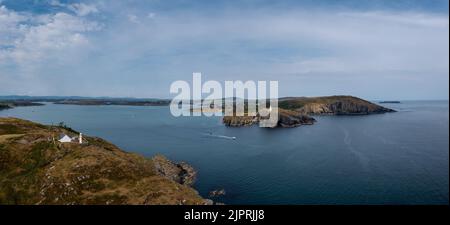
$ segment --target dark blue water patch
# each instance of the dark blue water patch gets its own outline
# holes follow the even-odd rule
[[[206,198],[210,190],[224,188],[228,194],[216,200],[229,204],[449,204],[449,132],[449,113],[448,101],[416,101],[388,105],[395,108],[399,112],[366,116],[318,116],[316,125],[285,129],[270,129],[254,127],[231,128],[223,126],[219,117],[184,117],[174,118],[167,107],[54,105],[31,107],[18,107],[10,110],[0,111],[0,116],[14,116],[48,124],[56,124],[62,121],[73,128],[91,136],[98,136],[110,141],[125,150],[142,154],[149,157],[157,153],[161,153],[176,161],[185,161],[193,165],[200,173],[195,188]],[[235,140],[217,137],[236,137]]]

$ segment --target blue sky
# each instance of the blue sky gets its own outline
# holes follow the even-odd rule
[[[191,80],[192,72],[202,72],[204,80],[278,80],[280,96],[315,96],[344,94],[358,96],[369,99],[448,99],[449,85],[449,17],[447,0],[345,1],[324,0],[284,1],[194,1],[178,0],[142,1],[134,0],[124,1],[0,0],[0,95],[18,94],[25,95],[65,95],[143,97],[172,97],[169,93],[170,84],[177,80]]]

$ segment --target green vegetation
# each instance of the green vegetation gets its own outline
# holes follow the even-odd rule
[[[283,101],[279,102],[279,108],[290,110],[293,110],[301,108],[304,106],[305,106],[305,102],[299,101]]]
[[[17,126],[10,124],[0,124],[0,134],[18,134],[22,132]]]
[[[362,99],[356,97],[350,96],[326,96],[324,97],[291,97],[283,98],[279,99],[279,107],[283,109],[291,110],[310,115],[319,114],[344,115],[363,115],[381,113],[391,112],[395,112],[394,110],[383,107]]]

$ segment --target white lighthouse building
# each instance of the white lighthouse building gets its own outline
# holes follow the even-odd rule
[[[65,134],[61,134],[59,139],[58,140],[59,142],[64,143],[76,142],[76,138],[77,139],[79,144],[82,144],[83,142],[83,138],[82,133],[79,133],[79,134],[78,138],[77,137],[71,137]]]

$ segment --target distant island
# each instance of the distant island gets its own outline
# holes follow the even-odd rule
[[[41,102],[48,102],[56,104],[79,105],[116,105],[139,106],[168,106],[171,101],[166,99],[158,99],[136,98],[120,98],[98,97],[81,97],[75,96],[69,97],[47,96],[0,96],[0,110],[10,109],[15,107],[28,106],[38,106],[45,105]]]
[[[54,104],[58,104],[79,105],[117,105],[138,106],[167,106],[170,104],[170,100],[136,100],[116,99],[72,99],[70,100],[54,101]]]
[[[114,145],[100,138],[83,136],[83,143],[74,142],[62,143],[57,140],[60,135],[77,136],[77,132],[63,125],[55,126],[49,126],[14,118],[0,118],[0,204],[25,204],[29,205],[40,204],[155,204],[187,205],[214,204],[211,200],[202,198],[191,186],[195,179],[195,170],[186,163],[173,163],[161,155],[148,159],[136,154],[125,152]]]
[[[327,96],[323,97],[287,97],[278,99],[279,117],[276,127],[295,127],[303,125],[312,125],[316,120],[310,116],[319,115],[362,115],[377,114],[391,112],[395,112],[395,110],[383,107],[359,98],[351,96]],[[236,116],[225,116],[223,119],[223,123],[228,126],[236,127],[253,125],[259,123],[259,117],[255,116],[251,117],[247,116],[240,117]]]
[[[291,110],[309,115],[362,115],[377,114],[391,112],[395,112],[395,110],[383,107],[366,100],[357,97],[351,96],[326,96],[322,97],[288,97],[279,99],[279,107],[285,109]]]
[[[27,106],[40,106],[45,104],[35,102],[27,101],[17,100],[1,101],[0,99],[0,110],[9,109],[16,107]]]
[[[378,103],[383,104],[399,104],[402,102],[398,101],[381,101]]]

